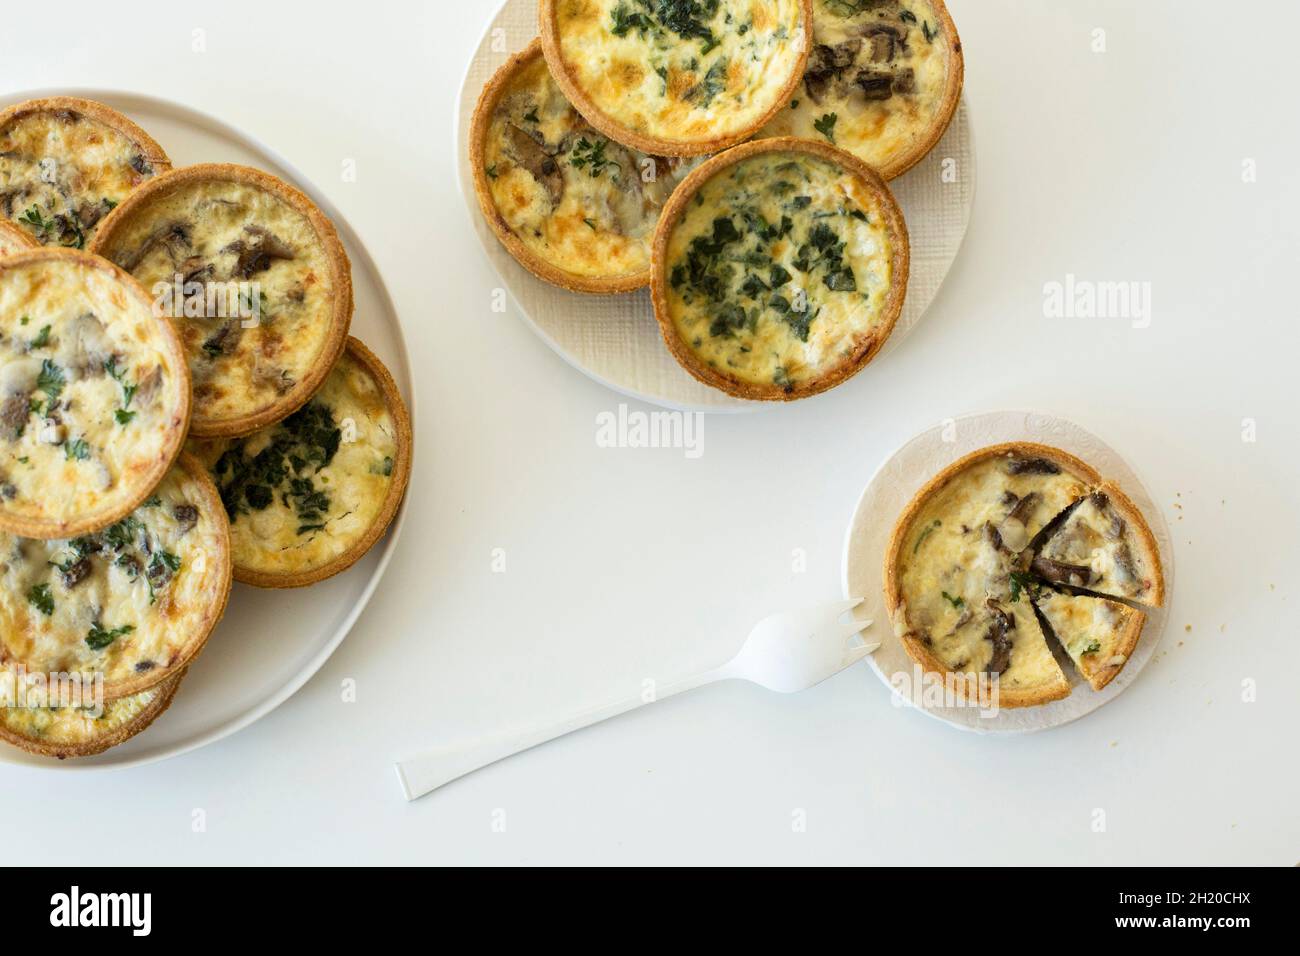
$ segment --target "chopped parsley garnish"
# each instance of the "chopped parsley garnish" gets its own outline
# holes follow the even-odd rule
[[[579,169],[586,169],[592,178],[596,178],[600,176],[606,166],[612,166],[622,171],[622,166],[617,162],[606,157],[605,152],[608,145],[608,140],[591,141],[585,137],[581,137],[574,146],[570,159],[571,165]]]
[[[918,552],[921,545],[943,522],[939,519],[935,519],[931,524],[924,529],[918,537],[914,545],[913,552],[914,556]]]
[[[643,36],[657,29],[670,31],[685,39],[698,39],[702,41],[701,53],[707,54],[719,43],[708,24],[719,11],[720,0],[623,0],[612,10],[610,31],[616,36],[622,37],[634,31]]]
[[[127,624],[114,629],[106,629],[98,622],[91,626],[85,642],[92,650],[101,650],[109,646],[118,638],[134,631],[134,625]]]
[[[951,604],[953,608],[959,610],[965,606],[964,598],[960,597],[954,597],[945,590],[941,592],[942,596],[947,602]]]
[[[87,460],[90,456],[90,447],[84,439],[78,438],[65,443],[65,456],[67,460]]]
[[[44,359],[37,381],[37,387],[46,393],[50,400],[58,399],[66,383],[66,378],[62,368],[50,359]]]
[[[1029,574],[1019,571],[1011,571],[1010,576],[1010,599],[1012,603],[1018,602],[1022,593],[1027,593],[1031,598],[1037,597],[1041,589],[1041,584]]]
[[[30,348],[34,349],[45,348],[49,344],[51,325],[47,325],[43,326],[38,334],[30,343]],[[26,323],[26,319],[24,319],[24,324]]]
[[[828,113],[814,121],[814,128],[833,144],[835,140],[834,130],[838,120],[838,115],[835,113]]]
[[[119,425],[125,425],[130,423],[136,415],[136,412],[123,409],[117,409],[114,414],[116,420]]]
[[[1079,651],[1080,655],[1091,654],[1100,651],[1101,647],[1100,642],[1094,639]]]
[[[28,590],[27,599],[30,604],[47,617],[52,615],[54,608],[54,600],[48,584],[35,584]]]

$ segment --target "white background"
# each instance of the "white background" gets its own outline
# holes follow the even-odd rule
[[[699,461],[672,450],[598,449],[595,420],[622,400],[557,359],[514,315],[490,310],[496,280],[471,233],[453,176],[452,111],[462,70],[496,1],[328,3],[188,5],[152,0],[121,6],[65,0],[56,31],[40,4],[8,4],[0,44],[0,90],[100,85],[171,97],[222,117],[279,149],[338,204],[366,242],[391,286],[419,379],[416,467],[407,529],[386,579],[353,633],[316,678],[280,709],[232,739],[156,766],[93,776],[0,769],[0,837],[8,859],[56,863],[1296,863],[1300,856],[1297,772],[1297,354],[1300,183],[1292,49],[1300,13],[1291,3],[1255,4],[1250,22],[1226,24],[1221,2],[951,0],[963,42],[981,180],[967,244],[928,318],[901,349],[826,397],[753,415],[708,418]],[[1027,738],[979,739],[896,707],[864,665],[797,697],[726,684],[671,700],[484,770],[412,805],[400,799],[393,757],[640,690],[640,682],[723,657],[764,614],[839,596],[841,539],[860,490],[881,458],[914,433],[948,417],[995,407],[1036,407],[1074,419],[1122,451],[1144,478],[1175,530],[1178,585],[1164,649],[1127,694],[1079,723]],[[1152,283],[1153,321],[1045,319],[1042,285],[1065,278]],[[344,679],[357,680],[359,701],[341,701]],[[341,181],[344,159],[356,160],[357,182]],[[807,552],[807,572],[792,573],[794,549]],[[1243,703],[1242,681],[1257,682],[1257,702]],[[1094,28],[1105,29],[1106,53],[1092,52]],[[206,30],[206,53],[192,51],[193,30]],[[492,573],[495,548],[505,549],[506,573]],[[1256,162],[1258,182],[1242,182],[1244,160]],[[194,810],[206,812],[207,832],[192,832]],[[1257,442],[1243,441],[1243,419],[1256,422]]]

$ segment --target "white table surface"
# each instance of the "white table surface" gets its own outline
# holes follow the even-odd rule
[[[241,125],[286,155],[331,196],[365,239],[390,284],[421,381],[413,498],[404,540],[377,595],[340,651],[300,693],[250,729],[206,749],[152,767],[86,776],[0,768],[0,838],[10,859],[58,863],[1240,863],[1293,865],[1300,857],[1297,752],[1297,506],[1300,315],[1293,289],[1300,252],[1300,132],[1294,120],[1292,50],[1300,9],[1275,2],[1225,59],[1220,4],[1185,0],[951,0],[964,43],[981,181],[966,246],[927,320],[899,352],[823,398],[757,415],[708,418],[698,461],[677,451],[597,448],[596,417],[622,401],[554,356],[515,315],[491,310],[496,280],[471,234],[452,176],[452,109],[463,66],[496,1],[321,3],[309,19],[288,5],[236,0],[197,12],[164,0],[135,0],[132,20],[101,2],[66,0],[54,33],[40,4],[10,5],[0,40],[0,89],[101,85],[173,97]],[[1100,433],[1134,463],[1174,526],[1179,577],[1167,645],[1126,695],[1079,723],[1022,739],[978,739],[896,707],[864,665],[796,697],[725,684],[669,701],[497,765],[411,805],[402,801],[390,762],[398,755],[638,690],[642,680],[719,658],[765,613],[839,596],[841,539],[862,485],[885,454],[923,427],[968,411],[1028,405],[1054,411]],[[1151,282],[1152,322],[1044,318],[1043,286],[1070,273],[1087,280]],[[1106,53],[1092,52],[1094,27],[1106,30]],[[1258,181],[1242,183],[1243,160],[1255,160]],[[341,701],[344,680],[356,680],[358,701]],[[356,160],[356,182],[339,175],[346,158]],[[794,549],[807,553],[806,571],[792,572]],[[494,548],[505,552],[506,573],[493,573]],[[193,30],[205,30],[206,52],[193,51]],[[1243,441],[1243,419],[1253,419],[1257,441]]]

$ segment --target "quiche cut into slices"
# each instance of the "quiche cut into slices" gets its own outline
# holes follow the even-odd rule
[[[184,672],[138,694],[104,702],[101,707],[55,706],[0,707],[0,740],[32,753],[61,759],[96,755],[122,743],[144,731],[169,707],[184,676]]]
[[[286,416],[307,402],[342,352],[353,309],[350,263],[332,224],[302,192],[261,171],[234,165],[195,165],[158,177],[136,192],[102,223],[91,250],[118,264],[154,294],[180,330],[192,373],[195,402],[192,433],[205,436],[245,435]]]
[[[1119,495],[1089,464],[1059,449],[1025,441],[983,448],[951,464],[923,487],[897,521],[885,560],[885,598],[895,630],[909,655],[932,673],[985,674],[998,677],[1001,707],[1031,706],[1068,696],[1071,682],[1055,660],[1050,639],[1065,648],[1079,673],[1096,689],[1102,689],[1128,661],[1146,619],[1142,612],[1115,601],[1057,593],[1057,581],[1043,575],[1041,557],[1085,505],[1104,493]],[[1147,528],[1136,508],[1124,498],[1130,521]],[[1158,576],[1159,557],[1152,537],[1149,555]]]
[[[812,10],[810,0],[540,0],[539,25],[546,61],[567,97],[591,124],[614,140],[648,153],[667,155],[698,155],[720,151],[751,136],[787,103],[801,79],[808,56]]]
[[[575,291],[595,293],[625,292],[649,284],[652,235],[666,201],[686,172],[689,161],[650,156],[622,146],[595,130],[570,104],[549,72],[538,40],[503,65],[481,95],[474,118],[470,141],[476,189],[483,214],[502,243],[520,263],[542,279]]]
[[[1141,611],[1116,601],[1087,595],[1080,596],[1053,592],[1042,592],[1035,600],[1050,633],[1066,651],[1078,671],[1094,690],[1101,690],[1120,672],[1135,648],[1147,616]]]
[[[876,355],[892,331],[903,306],[909,271],[908,235],[901,211],[884,182],[857,158],[827,145],[794,139],[773,139],[743,145],[712,159],[690,175],[670,200],[656,233],[651,288],[655,311],[667,346],[683,367],[700,381],[743,399],[788,400],[803,398],[835,386],[862,369]]]
[[[0,257],[35,247],[37,243],[24,231],[17,226],[5,221],[0,220]]]
[[[179,339],[169,320],[155,316],[149,296],[136,282],[101,258],[70,250],[40,248],[0,258],[0,530],[35,538],[69,537],[102,528],[124,517],[152,491],[175,459],[185,435],[190,407],[190,381]]]
[[[55,97],[28,101],[0,111],[0,214],[16,223],[41,244],[84,249],[103,218],[141,184],[172,167],[161,147],[145,132],[120,113],[100,103],[71,97]]]
[[[962,88],[964,65],[960,39],[942,0],[813,0],[814,41],[802,83],[785,109],[779,111],[759,136],[796,136],[829,141],[855,154],[889,180],[901,175],[922,159],[944,134],[956,110]]]
[[[132,513],[101,531],[62,540],[38,540],[0,534],[0,665],[21,666],[30,674],[102,675],[106,699],[135,695],[176,675],[197,656],[224,611],[231,584],[229,530],[222,502],[201,464],[184,453],[151,495]]]
[[[1078,503],[1035,557],[1032,567],[1043,579],[1052,583],[1076,587],[1157,607],[1164,605],[1164,587],[1157,547],[1149,527],[1138,509],[1119,488],[1108,482]]]
[[[385,366],[354,337],[323,386],[307,405],[288,418],[253,435],[235,440],[192,441],[190,447],[211,471],[230,519],[236,580],[262,587],[296,587],[311,584],[344,570],[359,560],[382,535],[400,504],[410,472],[412,438],[410,421],[397,387]]]

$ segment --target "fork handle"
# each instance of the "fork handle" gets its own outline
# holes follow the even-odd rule
[[[648,702],[641,695],[580,712],[552,722],[536,724],[500,734],[434,749],[396,763],[396,769],[406,800],[413,800],[456,779],[503,759],[551,740],[622,714],[648,703],[653,703],[682,692],[735,675],[725,666],[680,680],[657,690],[654,699]]]

